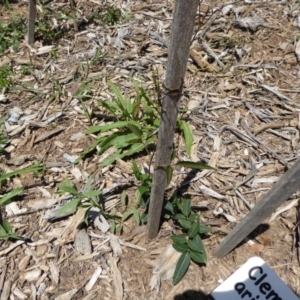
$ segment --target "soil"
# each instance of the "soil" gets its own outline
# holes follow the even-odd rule
[[[150,289],[150,283],[156,260],[171,243],[170,236],[179,230],[170,222],[164,222],[156,239],[150,241],[145,238],[145,226],[137,226],[132,217],[125,223],[123,233],[115,236],[107,232],[103,233],[94,223],[84,227],[80,210],[74,215],[50,222],[48,215],[64,199],[57,194],[59,184],[67,177],[78,190],[84,189],[89,175],[94,175],[99,190],[116,186],[106,194],[109,210],[125,212],[120,202],[122,191],[126,192],[129,203],[134,203],[137,183],[133,177],[130,158],[104,168],[100,167],[101,157],[94,151],[76,165],[66,160],[65,155],[78,156],[95,140],[95,136],[84,134],[91,125],[102,124],[107,121],[107,111],[99,105],[98,99],[110,102],[113,96],[108,82],[115,82],[126,97],[134,97],[135,91],[131,76],[149,92],[154,102],[158,100],[152,78],[156,71],[162,85],[165,75],[174,1],[111,1],[81,1],[77,3],[77,16],[79,31],[75,33],[69,6],[56,0],[48,4],[48,21],[60,33],[51,40],[37,32],[34,45],[28,46],[24,37],[17,53],[10,49],[4,55],[0,55],[0,66],[8,64],[14,72],[13,83],[4,91],[5,99],[0,101],[0,117],[6,116],[14,106],[19,108],[25,125],[6,122],[4,131],[9,139],[0,158],[0,169],[7,172],[29,166],[36,160],[40,160],[46,167],[44,175],[36,178],[30,174],[15,177],[6,184],[1,194],[19,186],[25,186],[24,194],[11,204],[2,208],[2,217],[10,222],[16,233],[30,239],[26,242],[0,241],[0,281],[1,299],[207,299],[211,291],[251,257],[260,255],[296,294],[300,296],[298,250],[297,192],[281,207],[285,207],[292,201],[296,203],[277,216],[271,223],[268,219],[223,259],[218,259],[211,255],[231,229],[247,215],[250,207],[256,204],[294,162],[299,153],[300,68],[296,51],[297,45],[299,4],[291,1],[233,2],[226,5],[220,1],[209,1],[201,3],[198,9],[194,33],[181,102],[181,109],[191,109],[182,116],[188,122],[194,137],[192,159],[205,162],[216,167],[216,172],[190,172],[184,168],[176,171],[167,192],[169,196],[185,181],[191,181],[184,191],[192,196],[192,205],[196,207],[202,222],[212,228],[212,232],[202,237],[209,258],[206,266],[199,266],[193,263],[180,283],[174,287],[171,280],[163,280],[160,286]],[[0,4],[0,19],[6,22],[15,14],[27,16],[27,1],[10,3],[11,11]],[[180,159],[189,159],[186,153],[183,136],[178,133],[176,140]],[[134,158],[140,168],[149,167],[150,157],[143,152]],[[114,25],[107,22],[107,10],[113,8],[122,16]],[[74,245],[80,229],[89,234],[88,244]],[[242,124],[246,124],[252,134],[268,147],[260,147],[250,139]],[[46,10],[38,3],[38,21]],[[40,124],[58,112],[62,114],[48,123]],[[86,287],[94,273],[98,274],[90,289]],[[28,74],[21,73],[22,65],[32,69]],[[87,118],[81,99],[92,117]],[[216,192],[217,196],[207,192],[207,188]],[[225,214],[216,214],[220,207]],[[237,194],[233,188],[240,185]],[[90,246],[91,250],[78,249]],[[68,16],[62,19],[62,11]],[[244,180],[253,173],[249,181]]]

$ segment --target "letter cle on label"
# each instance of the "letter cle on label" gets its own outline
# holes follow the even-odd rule
[[[260,257],[254,257],[250,259],[241,267],[227,279],[211,293],[215,300],[300,300],[292,291],[277,275]]]

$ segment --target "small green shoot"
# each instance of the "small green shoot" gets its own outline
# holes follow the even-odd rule
[[[210,228],[200,223],[200,219],[198,215],[192,212],[191,207],[191,201],[189,198],[185,198],[179,208],[179,212],[173,216],[174,218],[182,228],[184,234],[180,234],[171,236],[173,242],[173,246],[176,251],[182,253],[176,265],[176,266],[173,278],[173,285],[176,285],[183,277],[188,269],[191,260],[199,264],[206,264],[207,258],[204,246],[200,235],[211,231]]]

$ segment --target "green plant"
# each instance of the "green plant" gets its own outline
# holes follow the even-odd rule
[[[2,65],[4,66],[0,67],[0,89],[5,88],[12,84],[12,79],[13,73],[10,66],[8,65]]]
[[[210,228],[200,223],[200,219],[198,214],[193,213],[191,209],[191,200],[187,197],[178,207],[180,211],[174,215],[174,218],[182,228],[183,234],[179,234],[171,236],[173,242],[173,246],[176,251],[182,253],[177,262],[173,278],[173,284],[176,285],[182,278],[186,272],[190,264],[191,259],[196,263],[201,264],[206,264],[207,258],[204,246],[200,235],[211,231]]]
[[[60,195],[68,194],[72,195],[72,200],[68,202],[62,206],[58,213],[58,217],[63,217],[75,213],[79,207],[86,208],[86,213],[85,218],[87,223],[87,218],[89,210],[93,207],[97,207],[100,208],[100,204],[99,197],[102,193],[101,191],[92,189],[93,177],[91,176],[87,179],[87,183],[83,192],[78,191],[71,183],[67,177],[64,182],[59,186],[59,191],[56,193]]]
[[[106,11],[102,18],[102,20],[103,24],[108,25],[114,25],[118,22],[122,15],[120,9],[112,7],[108,7],[107,9],[106,7]]]
[[[82,208],[86,209],[85,216],[85,221],[88,226],[88,215],[89,211],[92,207],[96,207],[100,209],[104,217],[111,221],[111,229],[112,233],[121,232],[125,221],[133,215],[138,225],[140,224],[140,218],[139,214],[137,210],[134,206],[130,207],[123,215],[116,213],[109,213],[104,210],[101,205],[102,199],[102,192],[98,190],[92,190],[93,177],[91,175],[87,181],[86,185],[83,192],[77,190],[66,177],[65,181],[59,186],[58,195],[70,194],[72,196],[72,200],[63,205],[59,211],[57,217],[63,217],[67,216],[76,212],[78,208]],[[125,190],[121,196],[121,202],[124,209],[128,208],[126,204],[126,195]]]
[[[35,176],[44,171],[44,167],[40,162],[36,161],[32,166],[22,169],[16,170],[16,171],[5,173],[3,170],[0,174],[0,185],[1,193],[7,179],[14,177],[14,176],[33,172]],[[12,227],[8,221],[3,219],[0,214],[0,238],[6,240],[11,239],[9,238],[16,239],[23,239],[23,238],[17,235],[12,231]],[[24,188],[22,187],[18,187],[20,188],[15,188],[8,192],[6,192],[2,195],[0,195],[0,208],[12,202],[14,197],[19,195],[23,192]]]
[[[106,109],[115,120],[115,122],[108,123],[100,125],[91,126],[86,133],[89,134],[98,134],[98,136],[94,143],[84,151],[82,157],[97,147],[99,155],[107,151],[111,151],[112,154],[101,163],[101,166],[107,166],[115,162],[115,160],[119,158],[128,157],[145,150],[149,153],[148,148],[156,140],[155,136],[159,123],[159,109],[157,105],[153,104],[145,90],[139,87],[135,83],[136,95],[135,99],[125,99],[118,87],[114,84],[110,82],[110,86],[114,93],[113,101],[109,102],[101,100],[100,99],[99,104]]]
[[[21,17],[12,17],[11,21],[8,23],[0,23],[0,53],[4,53],[8,48],[12,46],[13,51],[17,52],[19,47],[20,42],[23,38],[25,33],[26,33],[26,25],[25,18]]]
[[[6,117],[4,117],[0,119],[0,154],[3,150],[4,144],[8,141],[7,137],[4,136],[3,131],[3,125],[6,119]]]

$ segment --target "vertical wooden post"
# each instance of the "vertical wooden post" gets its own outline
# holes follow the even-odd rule
[[[161,217],[164,195],[167,182],[166,173],[166,167],[170,164],[173,147],[173,143],[180,101],[187,63],[196,14],[197,10],[198,0],[176,0],[174,9],[170,43],[165,82],[166,91],[163,102],[161,116],[156,153],[155,165],[150,200],[147,229],[147,237],[151,239],[156,237],[158,233]]]
[[[248,214],[229,234],[221,243],[212,255],[221,258],[225,256],[241,242],[245,238],[273,212],[277,208],[285,201],[295,192],[300,188],[300,158],[299,157],[295,163],[280,179],[264,196]]]
[[[29,5],[28,22],[28,44],[31,45],[34,43],[34,35],[35,25],[36,7],[36,0],[29,0]]]

